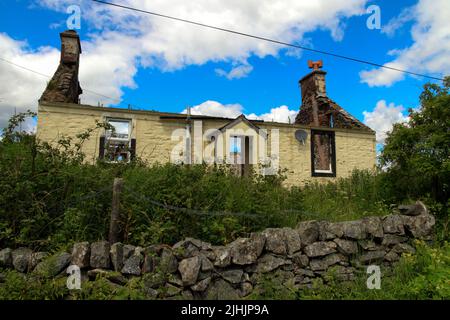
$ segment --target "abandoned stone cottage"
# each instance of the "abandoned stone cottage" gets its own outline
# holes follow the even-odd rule
[[[53,77],[39,100],[37,134],[39,139],[55,144],[61,136],[73,136],[95,126],[96,121],[109,123],[115,130],[98,129],[82,147],[88,161],[96,161],[99,157],[112,162],[129,160],[137,156],[149,162],[200,163],[230,164],[241,175],[247,174],[251,168],[262,174],[273,174],[280,169],[286,170],[287,178],[288,185],[302,184],[311,180],[325,181],[349,175],[353,169],[374,169],[376,156],[375,143],[375,132],[347,112],[326,95],[325,73],[320,62],[309,62],[312,71],[299,81],[302,98],[300,110],[293,124],[270,122],[248,119],[243,115],[234,119],[195,115],[115,108],[80,104],[79,96],[82,92],[78,79],[81,49],[79,36],[75,31],[69,30],[61,33],[61,54],[60,63]]]

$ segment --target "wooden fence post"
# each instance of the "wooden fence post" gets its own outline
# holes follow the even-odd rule
[[[120,232],[120,195],[122,191],[123,183],[123,178],[115,178],[114,180],[113,189],[112,202],[111,215],[109,233],[109,243],[112,244],[121,241]]]

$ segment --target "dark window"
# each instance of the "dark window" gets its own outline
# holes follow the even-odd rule
[[[319,177],[336,177],[336,166],[335,143],[335,133],[330,131],[321,131],[311,130],[311,160],[312,176]]]
[[[251,171],[251,167],[250,158],[251,154],[250,152],[251,148],[250,144],[251,139],[247,136],[230,136],[230,154],[232,158],[232,162],[235,168],[236,174],[240,176],[244,176],[248,175]]]
[[[131,138],[131,120],[127,119],[107,119],[107,122],[114,127],[114,131],[106,129],[105,136],[100,138],[100,158],[104,159],[108,162],[128,162],[135,157],[136,140]]]

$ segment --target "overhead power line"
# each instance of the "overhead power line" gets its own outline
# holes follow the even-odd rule
[[[9,64],[22,69],[47,78],[52,78],[52,76],[45,74],[29,68],[15,63],[2,57],[0,57],[0,61],[1,60]],[[106,98],[110,100],[121,102],[121,100],[114,98],[108,96],[91,90],[86,88],[83,88],[84,91],[91,93],[95,95],[100,96]]]
[[[359,63],[373,66],[412,75],[436,80],[443,81],[445,80],[442,78],[431,76],[397,68],[361,59],[351,57],[327,51],[315,49],[303,46],[255,35],[221,27],[211,25],[168,15],[127,6],[110,2],[99,0],[91,0],[91,1],[102,4],[130,10],[155,16],[187,23],[194,25],[216,30],[265,41],[281,45],[304,50],[351,61]]]

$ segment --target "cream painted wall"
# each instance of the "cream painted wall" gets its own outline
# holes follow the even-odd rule
[[[182,137],[185,133],[186,123],[184,119],[160,119],[160,116],[176,116],[176,114],[97,107],[73,104],[51,103],[39,105],[37,135],[40,140],[55,143],[64,135],[73,137],[87,129],[95,126],[95,121],[104,121],[107,117],[128,119],[132,119],[132,137],[136,139],[136,155],[151,163],[159,162],[165,163],[171,160],[171,154],[177,145],[183,146]],[[279,138],[279,163],[280,169],[287,169],[287,185],[301,185],[308,181],[328,181],[335,178],[311,177],[310,131],[311,127],[265,122],[254,124],[268,132],[266,153],[270,156],[272,139],[278,132]],[[336,156],[336,171],[337,177],[345,177],[354,169],[373,169],[375,165],[376,154],[375,143],[375,133],[357,130],[329,129],[335,132]],[[93,162],[98,157],[99,149],[99,139],[104,130],[99,128],[83,146],[83,152],[87,155],[86,161]],[[255,132],[245,123],[241,122],[231,129],[240,129],[247,134],[253,134],[254,148],[254,155],[258,156],[258,152],[261,148],[260,139],[265,145],[265,140]],[[230,120],[214,119],[201,120],[201,130],[204,134],[207,130],[221,128],[230,122]],[[308,138],[304,145],[297,141],[294,134],[299,128],[308,131]],[[203,150],[199,149],[206,158],[205,147],[211,142],[203,140]],[[224,154],[230,149],[229,145],[224,147]],[[192,151],[192,159],[200,154]],[[224,135],[229,137],[229,132]]]

